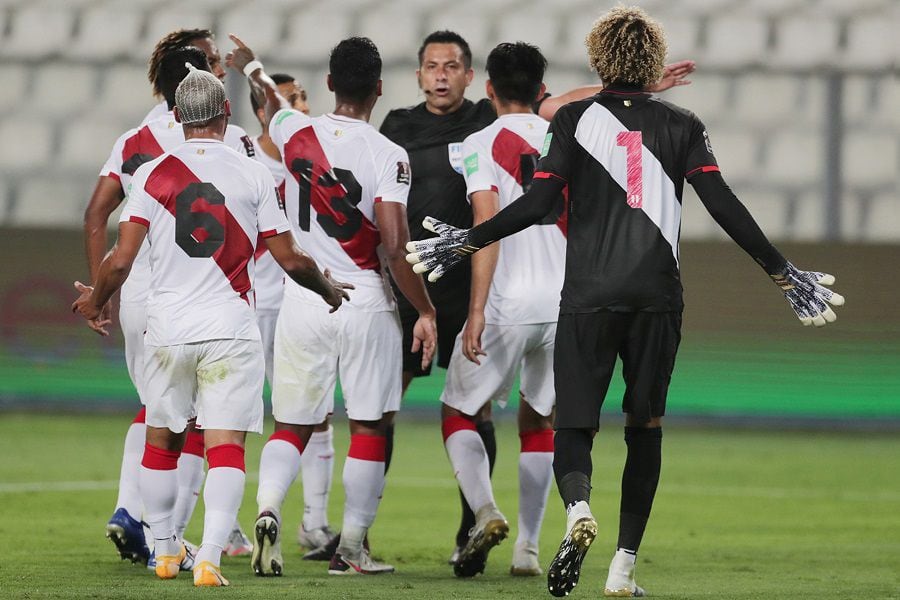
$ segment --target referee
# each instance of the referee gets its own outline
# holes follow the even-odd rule
[[[554,370],[557,402],[554,468],[557,484],[568,514],[566,535],[548,571],[548,590],[555,596],[566,596],[577,583],[583,559],[598,530],[589,507],[592,466],[590,454],[600,412],[618,356],[622,359],[626,388],[623,400],[627,457],[623,473],[618,541],[604,590],[605,596],[628,597],[645,595],[634,581],[635,559],[652,506],[661,467],[662,416],[680,337],[683,304],[678,247],[683,181],[691,183],[714,220],[772,277],[803,324],[822,326],[837,319],[828,304],[843,305],[844,298],[819,284],[833,284],[833,276],[798,270],[777,251],[721,177],[705,127],[693,113],[653,97],[642,91],[662,73],[666,46],[662,29],[639,8],[616,7],[596,22],[586,41],[590,63],[607,87],[594,97],[567,105],[553,118],[531,190],[496,216],[467,232],[429,219],[428,224],[442,239],[409,244],[418,272],[434,269],[430,277],[435,279],[464,256],[539,221],[551,210],[558,194],[568,185],[569,209],[566,268],[555,347]]]

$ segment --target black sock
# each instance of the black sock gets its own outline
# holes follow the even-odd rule
[[[489,462],[489,473],[492,474],[496,459],[497,446],[494,425],[492,421],[485,421],[476,424],[476,430],[481,438],[486,450]],[[461,522],[456,537],[457,546],[464,546],[468,539],[469,530],[475,525],[475,516],[473,510],[468,504],[460,489],[459,493],[462,509]]]
[[[390,466],[393,452],[394,430],[394,424],[386,426],[385,435],[385,474],[386,475]]]
[[[592,473],[591,453],[593,437],[590,429],[561,429],[556,432],[554,440],[554,457],[553,466],[558,488],[566,508],[579,501],[590,502],[590,481]]]
[[[618,548],[626,549],[636,553],[639,548],[651,510],[660,475],[662,432],[662,428],[625,427],[625,439],[627,447],[627,457],[622,478],[622,490],[618,544]]]

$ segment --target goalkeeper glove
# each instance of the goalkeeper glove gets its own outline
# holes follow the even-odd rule
[[[775,283],[781,288],[788,302],[804,326],[814,325],[821,327],[836,320],[836,313],[827,305],[842,306],[845,301],[843,296],[822,286],[831,285],[836,281],[833,276],[825,273],[801,271],[788,261],[785,267],[780,273],[770,274]]]
[[[431,282],[437,281],[445,272],[468,256],[481,248],[468,244],[468,236],[469,230],[457,228],[430,217],[426,217],[423,221],[424,228],[438,234],[438,237],[431,238],[419,241],[410,241],[406,247],[409,253],[406,257],[407,262],[413,265],[413,272],[420,273],[430,272],[427,279]]]

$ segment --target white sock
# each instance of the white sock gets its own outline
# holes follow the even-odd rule
[[[245,483],[245,474],[243,470],[231,467],[211,467],[207,475],[203,495],[205,507],[205,516],[202,543],[195,562],[208,561],[219,567],[222,552],[230,534],[234,528],[237,514],[243,495]]]
[[[552,465],[553,457],[553,452],[526,452],[519,455],[519,507],[518,526],[519,530],[517,542],[537,545],[553,475]]]
[[[384,488],[385,482],[384,472],[385,464],[385,437],[355,434],[351,436],[350,446],[343,470],[343,483],[345,491],[345,503],[342,529],[353,532],[355,528],[367,530],[374,521]],[[346,545],[342,539],[341,547],[350,549],[349,538]]]
[[[313,432],[301,458],[304,507],[303,526],[307,531],[328,526],[327,508],[333,475],[334,456],[333,437],[333,427],[329,426],[328,431],[318,432]]]
[[[517,543],[522,543],[538,546],[541,526],[553,477],[553,431],[548,429],[524,432],[520,434],[521,442],[521,451],[519,457],[519,506]]]
[[[287,430],[283,430],[274,432],[263,448],[260,460],[259,481],[257,495],[258,512],[272,511],[280,521],[280,513],[284,499],[288,490],[297,476],[301,465],[302,443],[297,435]]]
[[[135,422],[130,425],[125,437],[116,505],[116,509],[124,508],[134,520],[141,521],[143,509],[139,484],[141,463],[146,435],[146,426],[144,422]]]
[[[145,443],[145,450],[140,469],[139,484],[144,511],[144,519],[150,528],[155,545],[155,551],[158,556],[176,555],[181,550],[175,535],[175,528],[172,516],[177,490],[177,476],[175,468],[177,464],[178,452],[164,450]]]
[[[173,518],[177,536],[182,538],[192,515],[202,489],[205,473],[204,468],[205,462],[202,456],[183,452],[178,462],[177,476],[178,486],[177,497],[173,513]]]
[[[444,419],[445,446],[458,483],[469,505],[476,512],[485,505],[495,505],[490,479],[489,462],[486,449],[472,422],[460,417]]]

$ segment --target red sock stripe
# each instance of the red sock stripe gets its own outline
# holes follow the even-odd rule
[[[348,458],[378,462],[385,462],[386,438],[382,436],[357,434],[351,435],[350,446],[348,452]]]
[[[245,472],[245,451],[243,447],[237,444],[223,444],[210,448],[206,451],[206,455],[209,468],[224,467],[235,468]]]
[[[466,430],[477,431],[475,423],[470,419],[456,415],[444,417],[442,424],[442,430],[443,440],[446,441],[450,436],[458,431]]]
[[[523,432],[519,434],[521,442],[521,452],[554,452],[554,433],[552,429],[544,429],[542,430],[535,430]]]
[[[203,434],[197,431],[189,430],[187,434],[182,453],[194,455],[203,458],[204,454],[204,441]]]
[[[132,423],[135,424],[141,424],[145,423],[146,419],[146,408],[142,407],[135,416]]]
[[[180,452],[166,450],[153,446],[146,442],[143,457],[141,463],[143,467],[154,470],[176,470],[177,464]]]
[[[290,430],[280,430],[275,432],[270,436],[269,441],[276,440],[281,440],[289,443],[296,447],[298,452],[302,454],[304,450],[304,445],[299,435]]]

